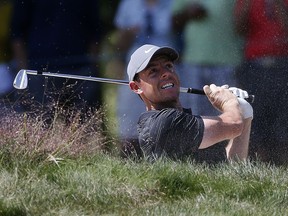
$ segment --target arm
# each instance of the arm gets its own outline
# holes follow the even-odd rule
[[[226,148],[226,151],[228,160],[244,160],[247,158],[248,154],[249,143],[251,127],[252,119],[252,117],[245,119],[243,123],[244,123],[243,131],[242,131],[241,135],[235,138],[230,140]]]
[[[219,110],[222,114],[218,116],[207,117],[203,117],[204,125],[205,128],[203,138],[199,148],[206,148],[219,142],[224,140],[233,139],[239,136],[242,132],[244,126],[242,113],[240,107],[239,101],[238,101],[236,96],[227,89],[221,87],[217,87],[213,84],[209,86],[204,86],[204,91],[212,105]]]
[[[213,122],[209,119],[204,121],[205,126],[203,139],[201,145],[200,143],[200,148],[205,147],[205,144],[209,146],[211,144],[216,140],[226,138],[230,140],[226,148],[226,152],[228,160],[244,160],[247,158],[248,154],[249,141],[250,137],[251,125],[253,117],[253,108],[247,101],[242,98],[237,98],[238,105],[235,106],[235,99],[224,89],[218,86],[218,97],[217,92],[213,94],[213,91],[217,90],[217,87],[215,85],[211,85],[211,90],[206,86],[207,95],[209,99],[215,108],[219,109],[223,114],[219,116],[220,122]]]

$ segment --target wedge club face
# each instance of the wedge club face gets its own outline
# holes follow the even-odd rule
[[[19,71],[16,76],[13,82],[13,84],[14,88],[19,89],[26,89],[28,84],[28,77],[26,72],[27,71],[23,69]]]

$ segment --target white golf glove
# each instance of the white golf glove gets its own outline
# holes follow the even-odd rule
[[[253,120],[253,109],[251,105],[244,99],[240,97],[238,97],[239,105],[240,103],[240,108],[242,112],[243,117],[245,118],[243,119],[252,118]]]
[[[234,87],[230,87],[229,90],[235,95],[239,98],[241,98],[246,99],[244,98],[249,98],[248,92],[239,88]]]

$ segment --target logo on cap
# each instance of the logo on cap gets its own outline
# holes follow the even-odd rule
[[[153,48],[152,46],[150,49],[144,51],[146,54],[150,52]]]

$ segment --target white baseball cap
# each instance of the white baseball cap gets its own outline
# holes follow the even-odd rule
[[[158,55],[165,55],[169,57],[172,61],[174,61],[178,59],[179,55],[173,48],[167,47],[160,47],[153,45],[149,44],[145,44],[136,50],[131,56],[129,63],[128,62],[127,72],[129,79],[129,81],[133,81],[135,75],[145,69],[148,64],[153,56]]]

